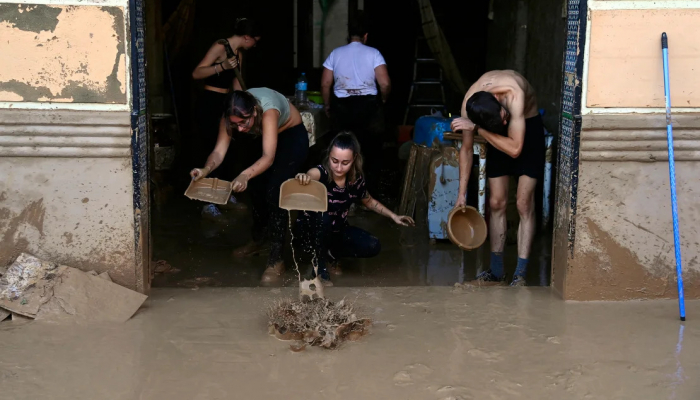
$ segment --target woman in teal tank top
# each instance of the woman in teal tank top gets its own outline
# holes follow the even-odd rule
[[[227,95],[225,112],[220,121],[219,134],[216,145],[203,168],[197,168],[191,171],[192,179],[198,180],[206,176],[222,164],[230,145],[233,133],[237,132],[255,135],[260,144],[261,153],[257,160],[234,179],[232,188],[236,192],[243,192],[250,186],[253,203],[253,232],[251,241],[233,252],[235,256],[244,257],[257,254],[269,245],[270,251],[266,268],[261,280],[262,285],[280,284],[285,267],[282,259],[285,233],[288,227],[288,213],[278,206],[280,185],[285,181],[294,177],[301,169],[307,157],[309,144],[308,133],[302,122],[300,113],[282,94],[267,88],[253,88],[246,91],[234,91]]]

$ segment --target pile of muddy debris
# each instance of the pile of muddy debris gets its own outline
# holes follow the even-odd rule
[[[335,303],[327,299],[317,298],[309,301],[296,301],[286,300],[275,303],[268,310],[269,324],[269,333],[281,340],[292,340],[298,342],[290,346],[293,351],[300,351],[305,349],[307,345],[318,346],[329,349],[336,348],[346,341],[354,341],[368,333],[368,329],[371,325],[371,319],[357,318],[355,308],[344,300]]]
[[[34,319],[39,320],[61,320],[65,319],[110,322],[123,322],[131,318],[146,300],[146,296],[113,283],[108,273],[84,272],[78,269],[39,259],[31,255],[22,253],[5,271],[0,271],[0,321],[10,318],[14,320]]]

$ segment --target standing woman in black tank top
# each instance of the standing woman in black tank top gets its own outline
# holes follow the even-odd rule
[[[219,122],[224,112],[226,95],[232,90],[245,90],[245,85],[241,76],[241,66],[243,55],[246,51],[256,46],[261,37],[258,26],[250,19],[243,18],[237,20],[232,37],[221,39],[215,42],[192,73],[193,80],[204,80],[204,89],[197,101],[196,124],[196,133],[193,146],[195,154],[192,161],[195,166],[204,165],[212,149],[216,143],[219,131]],[[222,214],[214,204],[207,204],[202,211],[202,215],[207,218],[223,222]],[[221,179],[232,180],[230,161],[220,167],[214,176]]]

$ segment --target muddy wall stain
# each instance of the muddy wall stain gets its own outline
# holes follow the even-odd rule
[[[0,214],[4,216],[5,226],[5,231],[0,242],[0,265],[6,265],[12,262],[21,253],[27,250],[29,246],[29,242],[26,238],[18,236],[18,231],[22,224],[27,224],[33,227],[38,231],[40,235],[43,235],[44,225],[44,218],[46,210],[43,204],[43,198],[29,203],[17,216],[9,218],[11,211],[6,208],[0,208]]]
[[[675,272],[670,270],[660,270],[653,272],[643,265],[633,251],[625,246],[589,218],[582,218],[582,235],[587,234],[591,236],[593,247],[584,248],[579,250],[568,273],[566,292],[566,299],[573,300],[619,300],[673,298],[677,296],[676,291]],[[685,295],[690,298],[696,298],[700,296],[700,274],[693,270],[685,271]]]
[[[565,299],[582,300],[612,300],[666,298],[677,298],[674,246],[668,168],[668,163],[662,159],[655,161],[644,157],[653,149],[666,149],[666,119],[664,114],[620,114],[616,115],[592,115],[584,117],[581,138],[581,159],[579,167],[578,206],[575,241],[572,255],[561,254],[561,240],[568,230],[559,216],[567,204],[559,186],[556,209],[553,268],[553,282],[556,289]],[[676,178],[682,260],[686,298],[700,298],[700,269],[697,260],[700,256],[700,206],[697,183],[697,172],[700,162],[697,152],[690,151],[700,142],[700,113],[685,113],[674,116],[674,135],[679,139],[676,144]]]
[[[0,101],[40,101],[98,103],[126,103],[126,70],[124,20],[122,7],[25,5],[0,4],[0,63]]]
[[[133,231],[134,233],[130,166],[119,159],[17,158],[0,157],[0,169],[5,177],[0,182],[0,267],[12,261],[23,251],[41,258],[87,271],[108,272],[116,283],[131,288],[136,288]],[[43,181],[46,176],[52,177],[43,185],[17,185],[21,183]]]

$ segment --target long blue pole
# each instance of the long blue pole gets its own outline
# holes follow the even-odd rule
[[[685,312],[684,295],[682,276],[682,268],[679,230],[675,176],[675,166],[673,142],[673,135],[671,117],[670,85],[669,80],[668,51],[668,40],[665,31],[662,35],[662,46],[665,96],[666,108],[667,134],[669,165],[670,183],[672,210],[674,242],[676,266],[680,317],[681,322],[686,320]]]

